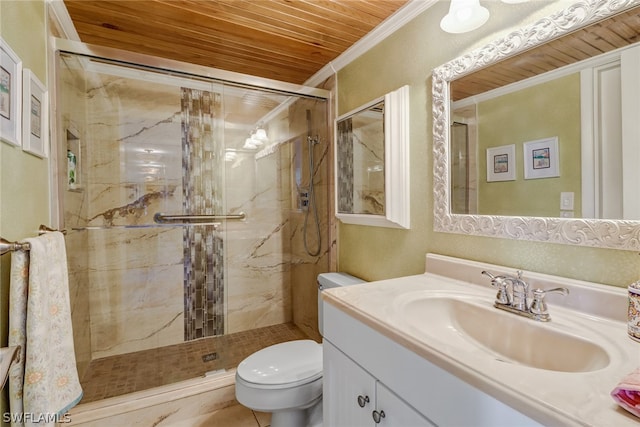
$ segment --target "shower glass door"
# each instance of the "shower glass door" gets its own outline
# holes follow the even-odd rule
[[[299,141],[307,138],[309,110],[314,118],[314,132],[326,140],[326,101],[141,67],[69,53],[59,53],[57,67],[57,114],[59,133],[58,157],[65,159],[59,184],[67,239],[76,355],[86,397],[112,381],[120,391],[90,397],[94,400],[141,389],[165,384],[236,366],[238,357],[270,343],[307,336],[293,325],[292,258],[299,264],[326,263],[326,257],[309,259],[296,253],[297,242],[292,238],[301,223],[295,195],[296,156],[303,156]],[[224,351],[238,333],[251,345],[240,351]],[[94,380],[90,379],[104,371],[122,371],[121,378]],[[271,327],[269,335],[262,332],[250,339],[247,334]]]

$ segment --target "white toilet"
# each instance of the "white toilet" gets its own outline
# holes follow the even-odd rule
[[[297,340],[267,347],[249,356],[239,364],[236,374],[236,399],[243,405],[253,410],[272,413],[271,427],[322,427],[322,345],[310,340]],[[318,326],[322,335],[322,306],[321,291],[325,289],[362,283],[362,280],[344,273],[323,273],[318,276]]]

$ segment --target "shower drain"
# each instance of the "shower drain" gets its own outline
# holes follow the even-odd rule
[[[209,362],[217,359],[217,357],[218,357],[216,352],[212,352],[214,353],[209,353],[202,356],[203,363],[204,362]]]

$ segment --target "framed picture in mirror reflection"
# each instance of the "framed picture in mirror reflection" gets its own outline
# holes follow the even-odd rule
[[[515,144],[487,148],[487,182],[504,181],[512,181],[516,179],[515,152]]]
[[[524,179],[530,179],[547,178],[560,176],[559,169],[559,162],[558,141],[558,137],[551,137],[523,143],[524,155]]]

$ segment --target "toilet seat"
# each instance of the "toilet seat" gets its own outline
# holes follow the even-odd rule
[[[249,356],[238,365],[236,373],[243,382],[248,383],[257,388],[269,388],[273,389],[294,387],[315,381],[322,377],[322,345],[312,340],[297,340],[274,345],[263,349]]]

